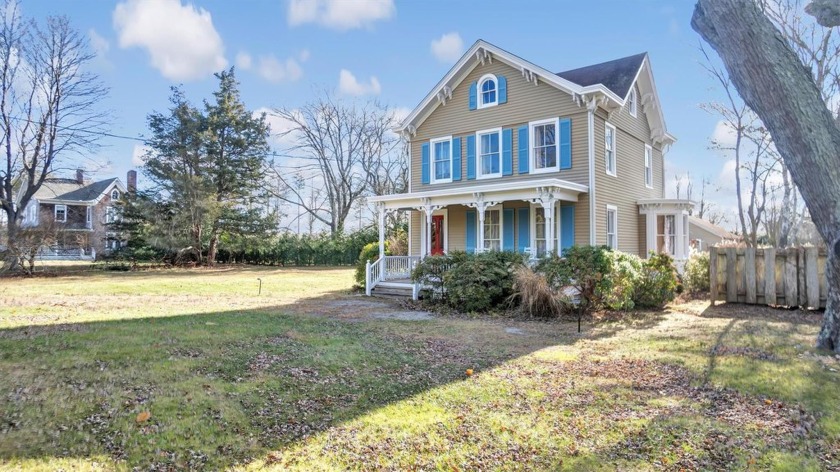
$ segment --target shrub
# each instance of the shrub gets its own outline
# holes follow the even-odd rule
[[[454,261],[452,267],[443,274],[443,283],[448,303],[459,311],[468,312],[480,312],[487,311],[501,304],[513,294],[514,270],[524,264],[524,255],[512,252],[489,252],[473,255],[468,255],[461,260]]]
[[[551,256],[540,261],[537,267],[537,272],[544,274],[550,287],[559,292],[565,287],[572,287],[577,291],[579,299],[577,307],[579,314],[584,314],[601,307],[603,300],[603,295],[610,293],[612,289],[611,268],[611,260],[608,254],[610,250],[604,246],[572,246],[564,251],[563,257]]]
[[[609,251],[605,254],[610,263],[609,277],[611,282],[609,287],[604,286],[600,287],[604,305],[613,310],[629,310],[635,307],[634,295],[637,287],[641,280],[643,272],[643,260],[635,255],[617,251]]]
[[[432,298],[437,299],[442,299],[444,294],[443,275],[451,266],[453,262],[453,256],[457,255],[465,257],[466,253],[449,253],[451,254],[429,256],[425,257],[415,268],[412,273],[412,279],[415,283],[419,283],[430,290]]]
[[[674,299],[675,294],[678,284],[678,277],[670,255],[663,253],[652,253],[648,259],[644,261],[642,269],[642,277],[637,286],[634,298],[636,306],[657,308]]]
[[[521,307],[531,316],[542,317],[553,317],[557,315],[562,308],[561,303],[552,289],[544,275],[537,273],[529,267],[523,266],[515,269],[513,289]]]
[[[693,293],[706,292],[710,290],[709,259],[709,252],[701,251],[703,252],[693,252],[686,263],[683,278],[685,286],[688,291]]]
[[[366,265],[368,261],[372,262],[378,259],[379,255],[379,242],[372,242],[364,245],[358,257],[354,278],[356,282],[360,287],[365,288],[366,280]],[[386,248],[386,255],[388,252]]]

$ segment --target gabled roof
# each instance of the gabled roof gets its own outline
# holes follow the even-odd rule
[[[581,105],[586,101],[592,100],[609,111],[622,107],[634,82],[640,82],[641,94],[639,100],[649,121],[653,140],[672,144],[676,139],[667,132],[650,66],[648,55],[644,53],[604,63],[571,70],[557,74],[482,40],[477,40],[394,131],[413,134],[418,126],[439,106],[446,103],[452,96],[452,92],[474,68],[488,61],[498,60],[520,71],[524,77],[535,84],[547,84],[569,94]]]
[[[694,216],[689,216],[689,223],[699,227],[704,230],[717,236],[724,240],[740,240],[741,237],[715,224]]]
[[[52,178],[47,178],[37,192],[35,193],[34,198],[40,201],[83,202],[90,202],[98,200],[102,195],[116,185],[121,191],[125,190],[118,178],[112,178],[90,183],[80,184],[76,179]]]
[[[635,55],[557,73],[561,77],[583,87],[601,84],[608,88],[619,97],[626,98],[644,63],[647,53],[641,53]]]

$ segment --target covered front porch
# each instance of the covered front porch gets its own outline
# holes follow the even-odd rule
[[[540,179],[527,181],[485,185],[439,191],[412,193],[370,198],[378,205],[380,254],[384,254],[385,222],[387,213],[393,211],[409,211],[409,256],[383,256],[369,264],[366,279],[366,287],[369,295],[377,286],[392,287],[402,283],[416,297],[418,288],[406,279],[413,268],[423,257],[455,251],[474,253],[489,251],[514,251],[524,253],[533,259],[557,252],[589,238],[575,235],[580,231],[588,231],[587,213],[584,208],[578,209],[579,201],[588,191],[586,186],[558,179]]]
[[[690,247],[689,240],[689,215],[694,203],[688,200],[676,199],[647,199],[638,201],[640,220],[640,227],[645,227],[644,254],[654,251],[660,253],[667,253],[673,257],[680,271],[689,256]]]

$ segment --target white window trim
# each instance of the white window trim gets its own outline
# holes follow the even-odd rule
[[[54,220],[57,222],[66,222],[67,220],[67,207],[66,205],[56,204],[54,207]],[[64,218],[60,220],[58,218],[58,212],[59,208],[63,209]]]
[[[618,220],[618,208],[614,205],[606,204],[606,216],[608,220],[611,210],[615,218],[614,222],[614,227],[615,247],[611,248],[614,250],[618,250],[619,246]],[[609,228],[608,225],[605,228],[605,242],[609,247],[609,243],[608,232]]]
[[[476,173],[477,179],[485,179],[498,178],[502,177],[503,153],[502,132],[502,128],[499,127],[476,132]],[[483,174],[481,171],[482,167],[481,162],[481,135],[497,134],[499,141],[499,172],[495,173]]]
[[[92,225],[92,207],[87,205],[86,210],[86,225],[89,229]]]
[[[605,168],[606,174],[612,176],[617,177],[617,134],[616,127],[608,122],[605,122],[605,139],[604,143],[605,159]],[[613,161],[614,169],[610,170],[609,165],[607,158],[606,136],[606,132],[607,128],[612,130],[612,147]]]
[[[499,84],[496,75],[492,74],[486,74],[480,78],[477,83],[477,87],[476,108],[480,109],[492,107],[498,105],[499,95]],[[483,83],[488,80],[493,80],[495,84],[495,94],[496,100],[493,102],[483,103],[482,88]]]
[[[111,199],[113,200],[117,200],[120,198],[120,194],[119,190],[115,189],[111,191]],[[116,197],[114,196],[116,193]]]
[[[559,150],[559,142],[560,138],[559,133],[559,117],[557,118],[553,118],[529,122],[529,160],[531,172],[533,174],[547,173],[554,172],[559,172],[560,159]],[[556,163],[554,167],[537,168],[536,163],[536,157],[534,151],[535,145],[534,128],[541,125],[549,124],[553,123],[555,127],[555,149]]]
[[[449,230],[449,217],[447,207],[433,212],[432,216],[440,215],[444,215],[444,222],[443,226],[444,236],[444,254],[449,252],[448,240]],[[421,254],[425,255],[428,251],[426,245],[430,243],[426,237],[426,223],[425,219],[426,217],[424,212],[420,212],[420,242]],[[410,250],[408,254],[411,254]]]
[[[429,158],[430,164],[430,184],[437,184],[450,183],[452,182],[453,166],[453,159],[452,136],[436,138],[430,140],[430,154]],[[450,176],[448,179],[435,179],[435,144],[437,143],[449,141],[450,159],[449,158]]]
[[[628,101],[628,111],[632,117],[637,117],[638,102],[638,98],[634,85],[629,92],[627,103]]]
[[[499,252],[504,251],[504,246],[505,242],[504,237],[504,208],[502,203],[486,208],[485,213],[484,224],[487,225],[487,218],[486,220],[487,212],[492,211],[499,211]],[[483,232],[482,233],[481,241],[483,246],[486,241],[483,236],[484,232],[484,228],[480,226],[479,231]],[[479,248],[482,252],[489,252],[490,250],[483,247]],[[476,218],[478,224],[480,220],[479,218]]]
[[[644,177],[646,188],[653,189],[653,148],[649,145],[645,144],[645,173]],[[650,177],[650,181],[648,181],[648,177]]]

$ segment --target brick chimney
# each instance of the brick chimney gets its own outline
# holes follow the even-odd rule
[[[136,191],[137,177],[137,172],[134,170],[130,170],[127,172],[126,183],[127,189],[129,193],[133,193]]]
[[[79,185],[84,184],[84,170],[82,169],[77,169],[76,172],[76,180]]]

